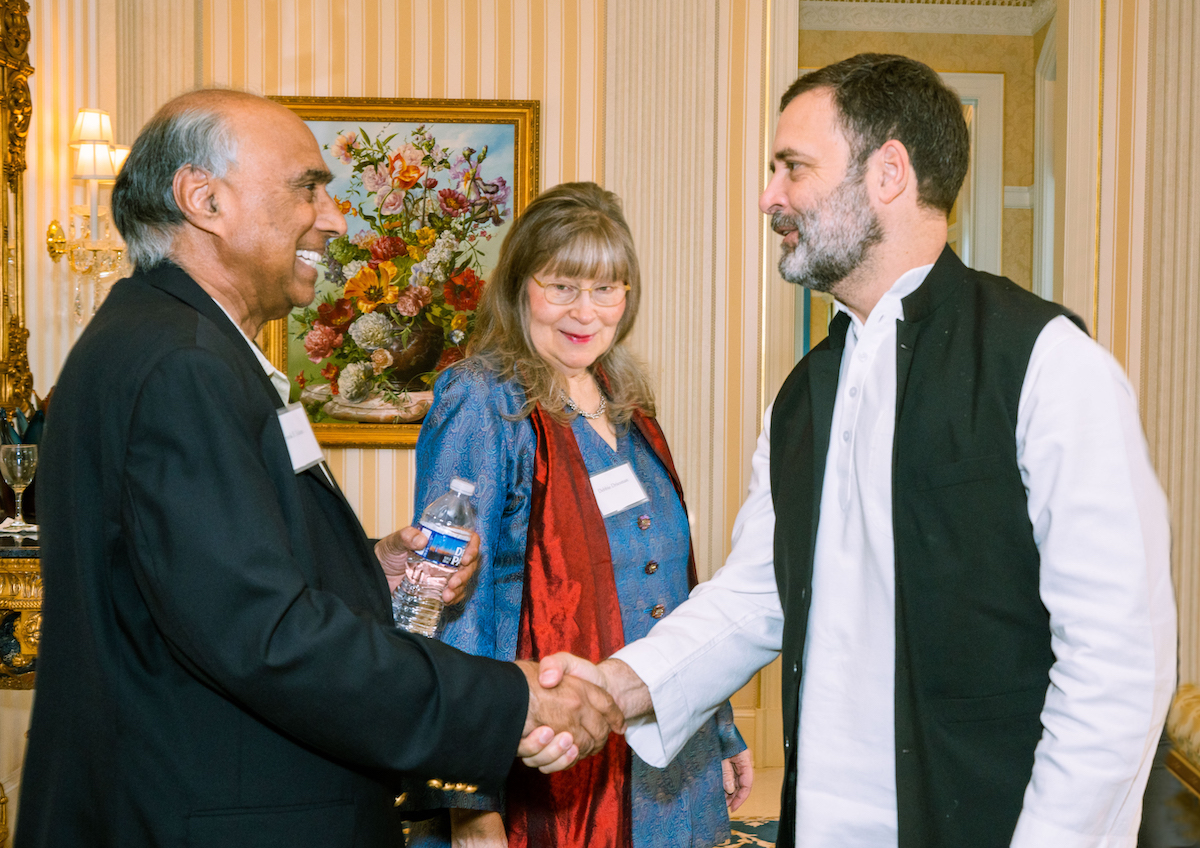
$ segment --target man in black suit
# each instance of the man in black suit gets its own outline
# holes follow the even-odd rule
[[[21,846],[379,846],[404,844],[392,803],[401,774],[497,789],[519,753],[528,765],[557,770],[598,746],[622,721],[605,694],[588,685],[561,697],[538,687],[532,667],[471,657],[392,627],[385,576],[356,517],[324,467],[292,459],[297,437],[285,437],[283,392],[271,381],[274,370],[250,341],[265,323],[313,300],[317,261],[327,239],[345,232],[344,220],[324,187],[331,178],[311,132],[291,111],[261,98],[230,91],[198,91],[166,104],[141,133],[114,191],[113,212],[139,270],[116,286],[71,353],[60,379],[43,447],[39,489],[45,598],[37,699],[30,732],[16,843]]]

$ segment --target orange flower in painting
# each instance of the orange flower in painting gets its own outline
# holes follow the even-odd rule
[[[407,165],[393,172],[392,184],[394,188],[406,190],[411,188],[416,184],[423,174],[422,170],[418,166],[412,165]]]
[[[392,185],[393,189],[406,190],[410,189],[420,180],[424,173],[423,169],[419,165],[420,159],[412,155],[406,148],[412,145],[407,145],[388,157],[388,162]]]
[[[340,200],[335,195],[334,200],[338,207],[340,212],[344,215],[350,213],[352,206],[351,202],[348,200]]]
[[[356,298],[358,309],[364,313],[372,312],[381,305],[396,303],[399,296],[399,286],[392,283],[398,274],[394,262],[387,261],[379,264],[378,269],[373,269],[368,266],[361,269],[346,285],[344,294],[347,298]]]

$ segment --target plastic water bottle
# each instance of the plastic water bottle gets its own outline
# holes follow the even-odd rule
[[[474,483],[454,477],[450,484],[450,490],[427,507],[419,521],[419,528],[430,540],[422,551],[409,554],[404,578],[393,594],[393,614],[396,625],[412,633],[434,638],[440,628],[443,609],[442,593],[450,577],[460,564],[475,523],[475,511],[470,500],[475,488]]]

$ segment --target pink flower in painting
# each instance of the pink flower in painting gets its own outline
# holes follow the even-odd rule
[[[362,171],[362,180],[364,188],[369,192],[374,193],[390,186],[390,173],[387,167],[381,164],[379,165],[369,166]]]
[[[406,291],[400,294],[394,306],[395,310],[400,314],[409,317],[415,317],[421,309],[421,305],[417,299],[410,291]]]
[[[344,336],[329,326],[319,323],[315,323],[305,337],[304,344],[309,360],[314,363],[318,363],[332,354],[333,350],[342,344]]]
[[[424,155],[422,151],[411,143],[406,143],[400,147],[392,157],[393,161],[398,157],[403,160],[404,164],[408,166],[420,166],[423,160]]]
[[[408,317],[414,317],[426,306],[432,302],[432,290],[429,286],[409,286],[399,297],[395,304],[396,311]]]
[[[469,203],[466,197],[461,193],[452,189],[444,189],[438,192],[440,205],[443,213],[450,217],[457,217],[467,211]]]
[[[354,159],[350,151],[354,149],[361,149],[362,145],[355,132],[347,132],[349,133],[340,134],[331,146],[331,153],[338,159],[346,164],[351,164]]]
[[[389,191],[382,199],[379,206],[379,212],[384,215],[390,215],[398,213],[403,207],[403,201],[406,191],[398,189]]]
[[[503,177],[498,177],[496,180],[482,183],[481,192],[484,197],[495,204],[500,205],[509,199],[511,192],[510,188]]]
[[[429,286],[418,285],[409,287],[408,292],[411,293],[421,308],[429,305],[432,301],[432,290]]]

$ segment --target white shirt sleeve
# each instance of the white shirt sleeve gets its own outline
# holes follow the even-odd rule
[[[1166,502],[1151,465],[1132,390],[1116,361],[1063,316],[1047,325],[1034,346],[1020,398],[1017,425],[1018,462],[1028,494],[1028,509],[1041,559],[1040,594],[1049,613],[1054,661],[1041,718],[1044,727],[1011,848],[1135,848],[1143,793],[1175,682],[1176,619],[1169,564],[1169,533]]]
[[[732,550],[723,567],[710,580],[696,586],[687,601],[655,625],[647,636],[622,648],[613,656],[627,663],[648,686],[654,707],[654,714],[629,724],[625,739],[647,764],[664,768],[713,712],[780,652],[783,618],[773,563],[775,518],[770,488],[769,459],[770,408],[768,409],[752,460],[752,473],[748,496],[738,512],[732,535]]]

